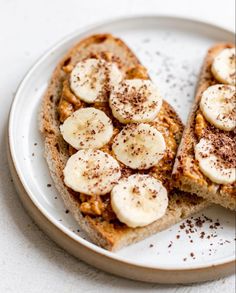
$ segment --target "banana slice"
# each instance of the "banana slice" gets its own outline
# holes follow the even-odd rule
[[[64,140],[76,149],[84,149],[91,148],[93,149],[100,148],[110,141],[113,134],[113,127],[111,119],[102,111],[92,107],[90,108],[83,108],[76,111],[69,117],[68,117],[60,127],[61,132]]]
[[[235,48],[229,48],[222,50],[215,58],[213,62],[211,70],[215,78],[219,81],[226,84],[235,85],[236,81],[236,53]]]
[[[162,104],[162,99],[158,90],[154,86],[150,80],[133,79],[131,80],[126,80],[119,84],[111,93],[109,101],[110,107],[115,118],[117,118],[120,122],[125,124],[130,123],[148,122],[153,120],[157,115],[161,108]]]
[[[71,73],[70,80],[70,86],[75,95],[85,102],[89,103],[93,103],[99,101],[107,101],[108,97],[109,91],[122,80],[122,74],[115,63],[107,62],[102,59],[94,59],[90,58],[80,62],[75,66]]]
[[[206,120],[218,128],[226,131],[230,131],[234,129],[236,125],[236,89],[234,86],[218,84],[219,85],[214,85],[209,87],[208,89],[203,92],[200,103],[200,108],[204,115]]]
[[[124,223],[128,226],[133,228],[145,226],[151,223],[160,218],[165,214],[168,204],[168,200],[167,191],[160,181],[148,175],[134,174],[127,178],[120,181],[113,189],[111,193],[111,202],[112,208],[116,215],[119,220]]]
[[[233,183],[236,179],[236,172],[235,163],[232,162],[232,160],[235,160],[235,154],[236,146],[232,139],[228,137],[221,141],[222,137],[215,138],[211,137],[211,140],[203,137],[195,147],[195,157],[199,163],[199,167],[203,174],[209,178],[212,181],[219,184],[228,184]],[[230,158],[230,160],[226,158],[227,154]]]
[[[122,131],[115,137],[112,147],[114,153],[118,160],[127,166],[133,169],[147,169],[157,164],[164,154],[166,147],[165,141],[162,134],[153,127],[148,124],[140,123],[142,124],[131,124],[124,127]]]
[[[78,192],[84,193],[88,195],[103,195],[111,191],[113,187],[118,181],[121,175],[120,168],[118,163],[113,157],[106,153],[99,150],[80,150],[69,158],[63,173],[64,173],[64,181],[66,185],[75,191]]]

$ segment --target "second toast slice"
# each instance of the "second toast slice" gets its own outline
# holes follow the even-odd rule
[[[219,129],[207,120],[200,106],[200,102],[204,92],[212,86],[219,86],[220,89],[224,89],[224,84],[216,79],[212,71],[212,65],[216,57],[224,50],[235,48],[233,44],[221,43],[210,48],[207,54],[201,71],[194,101],[178,151],[173,171],[173,176],[176,186],[185,191],[188,192],[194,193],[210,201],[221,205],[232,210],[236,210],[236,182],[225,184],[214,182],[210,179],[211,175],[206,176],[200,169],[199,162],[196,157],[195,152],[196,145],[204,138],[212,140],[214,138],[216,149],[223,154],[221,154],[223,164],[230,163],[235,169],[235,149],[235,129],[230,131],[226,131]],[[232,98],[236,101],[234,88],[232,92]],[[226,84],[225,86],[233,89],[235,86]],[[213,102],[211,106],[213,111],[215,106]],[[235,55],[231,57],[235,59]]]

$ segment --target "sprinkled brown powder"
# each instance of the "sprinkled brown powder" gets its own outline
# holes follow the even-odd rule
[[[232,168],[236,167],[236,141],[230,134],[226,134],[221,132],[216,134],[209,131],[205,131],[205,137],[211,141],[212,148],[209,148],[210,154],[213,154],[218,158],[219,162],[219,166],[224,166],[227,168]]]

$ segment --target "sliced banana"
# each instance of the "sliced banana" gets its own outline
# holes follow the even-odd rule
[[[114,187],[111,193],[111,202],[112,208],[116,215],[119,220],[123,223],[132,228],[145,226],[151,223],[160,218],[165,214],[168,204],[168,200],[167,191],[160,181],[148,175],[135,174],[125,179],[120,180],[118,184]]]
[[[118,181],[121,175],[120,168],[118,163],[113,157],[106,153],[99,150],[80,150],[69,158],[63,173],[64,173],[64,181],[66,185],[75,191],[78,192],[84,193],[88,195],[103,195],[111,191],[113,187]]]
[[[225,152],[232,152],[232,156],[234,156],[232,146],[235,145],[232,141],[227,144],[223,144],[220,146],[214,147],[214,143],[210,142],[212,141],[203,137],[195,147],[195,157],[199,163],[199,167],[203,174],[209,178],[212,181],[219,184],[228,184],[233,183],[236,179],[236,168],[231,163],[231,166],[226,166],[227,162],[225,160],[224,155],[219,156],[219,153],[223,154]],[[228,148],[231,144],[231,149]],[[221,138],[217,138],[218,140]]]
[[[211,86],[204,91],[201,98],[200,104],[200,108],[204,115],[207,121],[214,125],[214,126],[218,128],[226,131],[230,131],[234,129],[236,125],[236,90],[235,86],[218,84]]]
[[[133,79],[131,80],[126,80],[121,83],[113,89],[115,90],[111,92],[109,101],[110,107],[115,118],[117,118],[120,122],[125,124],[130,123],[148,122],[153,120],[157,115],[161,108],[162,104],[162,98],[157,88],[153,84],[150,80]]]
[[[90,108],[83,108],[76,111],[69,117],[68,117],[60,127],[61,132],[64,140],[76,149],[84,149],[91,148],[93,149],[100,148],[110,141],[113,134],[113,127],[111,119],[102,111],[92,107]]]
[[[165,141],[162,134],[153,127],[148,124],[140,123],[142,124],[131,124],[124,127],[122,131],[115,137],[112,147],[114,153],[117,159],[124,164],[129,167],[133,169],[147,169],[157,164],[164,154],[166,147]]]
[[[219,81],[226,84],[235,85],[236,81],[236,53],[235,48],[228,48],[223,50],[214,58],[214,59],[211,70],[215,78]]]
[[[71,73],[70,80],[70,86],[75,95],[85,102],[89,103],[93,103],[99,101],[107,101],[108,97],[109,91],[122,80],[122,74],[118,67],[115,63],[107,62],[102,59],[95,59],[91,58],[80,62],[75,66]]]

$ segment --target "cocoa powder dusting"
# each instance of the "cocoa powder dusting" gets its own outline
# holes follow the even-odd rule
[[[223,166],[227,168],[235,168],[236,166],[236,140],[228,134],[223,133],[217,134],[210,132],[205,132],[205,137],[211,141],[212,147],[213,148],[209,148],[210,154],[214,154],[218,159],[218,162],[219,166]]]

